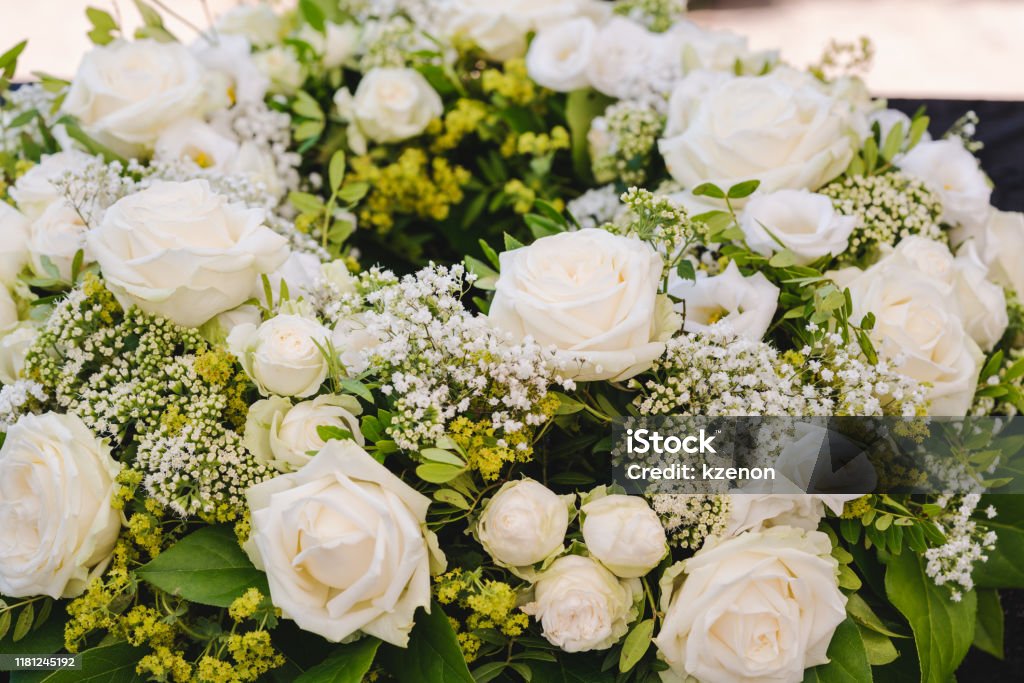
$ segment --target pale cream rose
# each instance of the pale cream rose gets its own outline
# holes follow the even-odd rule
[[[597,29],[593,21],[585,17],[580,17],[552,25],[541,30],[532,42],[526,57],[527,72],[535,82],[542,86],[558,92],[566,92],[587,87],[590,83],[586,71],[592,58],[597,36]]]
[[[505,483],[486,504],[475,527],[476,536],[486,551],[497,564],[507,567],[519,575],[528,575],[531,567],[550,558],[562,550],[569,521],[569,509],[573,504],[575,496],[559,496],[537,481],[526,478]]]
[[[8,288],[0,283],[0,334],[3,334],[18,324],[19,317],[17,305]]]
[[[248,38],[240,35],[222,34],[217,36],[216,41],[203,37],[198,38],[190,47],[191,51],[205,68],[224,80],[212,82],[209,87],[221,87],[222,91],[210,94],[211,102],[225,96],[228,105],[232,102],[245,105],[262,103],[269,87],[269,80],[259,69],[253,59],[251,43]]]
[[[297,471],[311,460],[314,454],[322,449],[326,442],[319,434],[319,427],[330,427],[348,431],[355,442],[361,446],[365,443],[357,416],[362,412],[359,403],[355,397],[344,395],[323,395],[311,400],[293,405],[288,399],[275,396],[256,402],[250,407],[244,432],[243,443],[259,462],[282,472]]]
[[[304,398],[316,393],[327,376],[328,362],[322,351],[332,333],[316,320],[293,314],[280,314],[258,325],[245,324],[235,327],[228,336],[227,345],[264,397],[273,394]]]
[[[710,540],[691,558],[669,569],[661,580],[663,620],[655,642],[660,655],[671,667],[661,675],[666,683],[696,679],[706,681],[799,683],[803,679],[804,669],[828,662],[827,649],[837,626],[846,618],[846,599],[837,586],[837,561],[831,557],[831,543],[824,533],[779,526],[765,531],[749,532],[724,540]]]
[[[684,329],[688,332],[704,332],[717,323],[725,325],[730,333],[759,341],[766,332],[777,309],[779,289],[766,279],[763,273],[755,273],[748,277],[743,276],[735,262],[731,260],[726,269],[714,277],[699,273],[696,280],[683,280],[672,273],[668,293],[684,301],[676,305],[678,310],[684,314]]]
[[[0,285],[12,286],[29,261],[28,243],[30,228],[30,221],[25,215],[5,202],[0,202]]]
[[[239,154],[239,144],[237,140],[200,119],[184,119],[173,124],[162,131],[156,142],[154,155],[157,160],[168,161],[187,159],[192,161],[201,168],[227,172]]]
[[[581,528],[585,543],[592,556],[619,578],[635,578],[642,577],[657,566],[668,552],[665,532],[657,515],[642,497],[615,494],[594,498],[584,503],[580,509],[583,520]]]
[[[903,172],[924,182],[926,186],[938,195],[943,207],[942,221],[969,231],[982,228],[988,218],[991,194],[991,188],[977,158],[967,150],[959,139],[943,139],[935,141],[922,141],[907,153],[896,159],[896,163]]]
[[[635,602],[643,593],[639,579],[620,580],[592,558],[575,555],[568,555],[557,559],[537,577],[532,589],[532,599],[521,607],[522,611],[535,617],[542,627],[544,637],[565,652],[580,652],[608,649],[627,633],[630,622],[639,614]]]
[[[270,5],[261,2],[254,4],[241,4],[234,7],[220,16],[215,25],[217,34],[223,33],[232,36],[243,36],[255,45],[262,46],[270,45],[278,42],[282,34],[283,26],[282,18],[278,16]]]
[[[355,130],[350,126],[350,135],[354,135],[353,143],[362,136],[379,143],[399,142],[423,133],[431,121],[443,114],[443,104],[439,95],[418,71],[408,68],[375,68],[366,73],[352,96],[347,89],[338,90],[334,99],[340,114],[354,124]]]
[[[67,201],[61,200],[52,204],[31,224],[27,245],[30,256],[30,266],[38,277],[51,277],[50,270],[46,267],[45,258],[50,260],[62,280],[70,281],[72,274],[74,258],[78,251],[85,250],[89,228],[78,211]]]
[[[15,598],[46,595],[56,599],[76,597],[84,591],[89,581],[101,574],[109,562],[122,522],[120,512],[113,507],[113,498],[119,487],[115,480],[122,466],[113,460],[108,444],[95,436],[77,416],[48,413],[41,415],[26,415],[10,428],[0,452],[0,594]]]
[[[89,232],[87,240],[90,256],[99,264],[107,285],[124,306],[135,305],[149,313],[166,317],[182,326],[197,327],[221,313],[237,307],[249,298],[254,280],[262,273],[271,273],[287,259],[289,251],[286,239],[264,225],[265,211],[229,201],[223,196],[216,194],[204,179],[184,182],[157,181],[145,190],[121,199],[108,209],[98,227]]]
[[[1024,261],[1024,213],[1000,211],[993,209],[990,213],[984,228],[978,235],[978,246],[983,260],[989,268],[990,277],[996,282],[1016,293],[1018,297],[1024,298],[1024,270],[1021,266]]]
[[[601,229],[590,228],[541,238],[529,246],[502,253],[500,275],[489,314],[492,324],[516,341],[530,337],[543,346],[558,349],[556,361],[562,374],[578,381],[625,380],[647,369],[664,350],[664,341],[678,329],[678,320],[658,291],[663,266],[662,259],[649,244],[638,239],[614,235]]]
[[[444,560],[425,524],[430,500],[407,485],[352,441],[329,441],[302,470],[263,482],[247,491],[253,530],[244,548],[256,567],[267,573],[271,600],[286,619],[293,620],[299,628],[338,643],[363,633],[405,648],[417,608],[431,609],[431,572],[443,572]]]
[[[780,190],[772,193],[754,195],[745,206],[739,221],[747,242],[752,250],[766,256],[786,248],[796,255],[798,264],[806,265],[826,255],[838,256],[847,250],[849,237],[857,224],[857,218],[841,215],[836,211],[830,198],[803,190]]]
[[[39,162],[17,179],[9,191],[11,198],[15,200],[19,210],[31,220],[39,218],[52,204],[64,202],[64,198],[55,183],[70,172],[82,172],[88,164],[96,162],[97,158],[75,149],[71,149],[48,155],[44,155]]]
[[[28,351],[38,336],[39,328],[35,323],[25,322],[18,325],[5,333],[0,329],[0,373],[0,384],[12,384],[22,378]]]
[[[269,81],[269,92],[278,94],[291,95],[298,91],[306,79],[305,69],[293,50],[288,46],[279,45],[254,54],[252,59],[257,68]]]

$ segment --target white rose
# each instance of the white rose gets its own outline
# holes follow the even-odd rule
[[[567,652],[579,652],[609,649],[628,631],[629,624],[638,614],[634,601],[643,593],[639,579],[620,580],[592,558],[570,555],[559,558],[540,574],[533,587],[534,599],[520,608],[526,613],[535,617],[541,625],[545,639]]]
[[[30,228],[30,221],[22,213],[5,202],[0,201],[0,285],[12,285],[29,261],[28,243]]]
[[[217,33],[243,36],[250,40],[253,44],[263,46],[272,44],[278,41],[282,33],[282,20],[268,4],[259,3],[252,5],[237,5],[219,17],[215,25]]]
[[[974,241],[969,241],[958,250],[954,265],[954,289],[966,331],[971,337],[985,351],[990,351],[1002,337],[1009,324],[1006,296],[1003,287],[989,280],[989,268],[982,262]]]
[[[668,548],[664,529],[657,515],[642,497],[627,495],[608,495],[587,502],[580,508],[583,516],[582,532],[586,545],[592,556],[617,576],[624,578],[637,578],[645,575],[660,563],[667,553]]]
[[[585,16],[563,22],[541,29],[531,44],[526,57],[526,65],[529,76],[541,86],[560,92],[566,92],[587,87],[589,83],[586,70],[593,57],[593,49],[596,41],[597,29],[593,22]]]
[[[243,443],[259,462],[282,472],[298,471],[312,459],[311,452],[319,452],[326,443],[319,435],[318,427],[333,427],[349,431],[357,444],[362,446],[364,441],[357,416],[361,411],[358,400],[351,396],[337,395],[322,395],[311,401],[302,402],[294,405],[287,399],[275,396],[255,403],[250,407],[246,423]]]
[[[317,255],[306,252],[293,251],[285,262],[271,273],[267,274],[267,280],[276,301],[280,299],[282,281],[286,284],[291,300],[310,294],[320,279],[322,263]],[[263,277],[259,276],[254,283],[253,296],[265,304],[270,304],[266,300],[266,294]]]
[[[307,24],[300,29],[299,37],[313,47],[321,59],[323,66],[329,69],[340,67],[355,55],[360,45],[360,28],[353,23],[336,24],[332,22],[325,22],[325,32],[321,33]]]
[[[257,68],[270,82],[269,91],[273,93],[292,95],[301,87],[305,80],[306,76],[303,66],[292,49],[287,46],[274,46],[269,49],[253,54],[253,61]]]
[[[54,183],[70,172],[80,172],[97,158],[73,149],[49,155],[44,155],[38,164],[31,167],[25,174],[18,178],[10,189],[9,194],[15,201],[19,209],[30,219],[37,219],[52,204],[65,201],[63,196]]]
[[[773,72],[767,76],[732,78],[720,83],[703,96],[672,96],[668,116],[672,133],[658,142],[669,171],[676,180],[691,188],[707,181],[726,187],[745,180],[759,179],[764,193],[786,188],[815,190],[840,174],[852,159],[864,125],[863,116],[847,102],[825,93],[808,78],[799,80]],[[689,92],[684,80],[679,87]]]
[[[495,562],[512,570],[517,574],[529,574],[530,567],[561,552],[569,521],[569,510],[575,496],[559,496],[537,481],[528,478],[506,482],[486,504],[476,525],[476,535],[481,544]]]
[[[259,325],[240,325],[232,330],[227,341],[229,348],[238,358],[242,366],[264,396],[274,394],[285,396],[307,397],[316,394],[327,375],[328,365],[320,347],[325,344],[331,333],[317,321],[297,315],[279,315]]]
[[[115,480],[122,466],[111,458],[109,446],[93,434],[77,416],[49,413],[42,415],[26,415],[10,428],[0,452],[0,594],[15,598],[46,595],[56,599],[76,597],[84,591],[90,579],[102,573],[110,559],[121,525],[121,514],[112,507],[112,499],[118,487]]]
[[[382,341],[369,329],[365,320],[359,313],[351,317],[341,319],[336,324],[331,337],[334,350],[338,355],[340,363],[350,377],[355,377],[368,369],[370,357],[375,349]]]
[[[708,542],[696,555],[668,570],[662,580],[662,608],[666,611],[660,632],[654,640],[661,656],[672,668],[662,676],[665,681],[686,680],[688,676],[704,681],[801,682],[804,669],[828,662],[826,652],[836,627],[846,618],[846,599],[837,586],[837,561],[831,557],[831,543],[825,533],[778,527],[761,532],[748,532],[734,538]]]
[[[174,161],[181,159],[189,159],[201,168],[226,172],[239,154],[239,144],[237,140],[228,136],[201,119],[184,119],[171,125],[162,132],[156,141],[154,155],[157,160]]]
[[[982,258],[990,270],[990,276],[997,282],[1015,292],[1019,297],[1024,298],[1024,270],[1021,266],[1024,261],[1024,213],[1004,212],[993,209],[985,226],[980,246]]]
[[[738,62],[743,74],[760,74],[767,66],[777,61],[779,55],[773,51],[754,52],[750,50],[747,38],[729,31],[716,31],[705,29],[690,21],[678,19],[666,34],[679,43],[683,62],[688,73],[700,69],[705,69],[733,73]]]
[[[943,221],[953,225],[958,225],[968,231],[980,229],[988,219],[991,189],[976,157],[967,150],[959,139],[946,139],[934,141],[922,141],[909,152],[895,161],[903,172],[924,182],[941,200],[943,208]]]
[[[906,267],[907,260],[892,259],[883,261],[855,277],[848,283],[853,303],[853,320],[860,320],[870,311],[877,317],[871,336],[881,358],[899,362],[894,369],[919,382],[931,384],[927,395],[931,401],[931,414],[941,416],[964,416],[970,406],[984,357],[978,346],[965,331],[956,300],[951,298],[937,279],[919,270]]]
[[[229,103],[234,102],[245,104],[262,103],[269,87],[269,79],[262,73],[253,60],[250,41],[242,35],[219,34],[215,40],[200,37],[189,48],[205,68],[225,79],[224,85],[228,88],[226,95]]]
[[[672,55],[672,49],[678,46],[663,34],[652,33],[639,24],[622,17],[616,16],[602,26],[593,40],[595,48],[591,52],[586,68],[586,78],[595,90],[614,98],[625,99],[637,95],[638,87],[647,82],[646,76],[653,70],[673,61],[678,62],[681,69],[682,60],[681,55]]]
[[[182,326],[197,327],[220,313],[237,307],[249,297],[253,280],[261,273],[271,272],[288,258],[287,240],[264,225],[264,211],[233,203],[213,191],[204,179],[184,182],[156,182],[147,189],[121,199],[109,208],[99,226],[88,234],[89,253],[99,264],[108,286],[124,306],[136,305],[148,313],[164,316]]]
[[[0,384],[12,384],[21,378],[24,369],[27,353],[38,336],[40,330],[34,323],[22,323],[2,336],[0,336]]]
[[[74,257],[78,251],[85,248],[89,228],[78,211],[66,201],[62,200],[51,204],[31,225],[27,244],[30,255],[30,264],[34,272],[41,277],[49,277],[50,273],[44,264],[43,258],[48,258],[56,268],[61,278],[67,281],[71,279]]]
[[[398,142],[421,134],[432,120],[443,114],[443,105],[439,95],[419,72],[408,68],[376,68],[369,71],[360,82],[353,97],[344,89],[335,94],[335,101],[341,114],[353,121],[361,134],[378,143]]]
[[[753,340],[760,340],[766,333],[777,308],[779,289],[766,279],[763,273],[757,273],[745,278],[734,261],[730,261],[726,269],[714,277],[698,272],[696,280],[683,280],[672,274],[668,292],[684,301],[676,306],[684,315],[684,329],[688,332],[705,331],[712,325],[721,321],[731,333]]]
[[[0,284],[0,335],[17,325],[19,319],[17,306],[10,292],[6,286]]]
[[[269,195],[276,198],[282,198],[288,189],[286,183],[279,174],[276,162],[273,155],[267,148],[252,141],[244,141],[240,146],[237,154],[228,166],[226,170],[230,173],[245,175],[254,183],[261,184]]]
[[[187,48],[179,43],[141,40],[133,42],[116,41],[104,46],[96,46],[84,56],[62,106],[63,111],[77,117],[85,127],[102,141],[125,153],[133,153],[140,148],[150,148],[164,129],[180,119],[201,116],[207,108],[205,101],[207,72]]]
[[[579,381],[627,379],[648,368],[664,349],[664,342],[678,328],[674,316],[666,315],[667,307],[659,303],[658,289],[663,268],[662,259],[649,244],[637,239],[614,235],[603,230],[590,228],[541,238],[529,246],[500,254],[501,270],[489,315],[493,324],[519,341],[530,337],[543,346],[553,346],[559,350],[559,361],[565,374]]]
[[[826,255],[838,256],[847,249],[849,237],[858,222],[855,217],[842,216],[836,212],[830,198],[803,190],[780,190],[772,193],[754,195],[747,204],[741,216],[740,225],[752,250],[767,256],[779,250],[779,245],[772,236],[778,239],[784,246],[795,254],[799,264],[806,265]]]
[[[299,472],[280,476],[255,486],[246,493],[252,515],[252,533],[244,548],[256,566],[267,573],[272,602],[302,629],[337,643],[361,632],[401,647],[406,647],[417,607],[430,608],[431,546],[437,548],[425,523],[429,500],[403,482],[352,441],[331,441]],[[443,555],[433,570],[443,570]]]

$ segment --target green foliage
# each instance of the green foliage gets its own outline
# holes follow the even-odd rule
[[[407,650],[384,644],[380,652],[380,664],[400,683],[476,683],[467,668],[463,654],[450,623],[440,605],[433,602],[429,614],[419,610],[416,615],[416,624],[412,632]]]
[[[135,669],[144,651],[123,642],[115,642],[84,651],[81,656],[82,668],[77,670],[69,669],[47,672],[16,672],[11,675],[11,683],[133,683],[144,680],[137,675]]]
[[[362,683],[365,675],[371,668],[381,641],[372,637],[364,637],[354,643],[337,646],[330,656],[320,664],[309,669],[295,679],[294,683]]]
[[[993,589],[977,589],[977,617],[973,645],[979,649],[999,659],[1003,659],[1004,645],[1004,614],[997,591]]]
[[[873,680],[871,668],[860,632],[856,624],[849,617],[837,627],[827,651],[830,662],[806,670],[803,679],[804,683],[869,683]]]
[[[979,509],[983,509],[990,505],[994,506],[997,513],[994,519],[984,521],[985,526],[997,532],[996,549],[988,553],[989,557],[988,561],[977,565],[974,572],[974,578],[977,585],[983,588],[1024,588],[1024,496],[1016,495],[997,495],[991,494],[982,497]]]

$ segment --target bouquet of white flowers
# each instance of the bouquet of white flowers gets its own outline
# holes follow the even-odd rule
[[[187,39],[171,34],[156,3],[137,1],[144,27],[129,37],[110,13],[89,8],[94,46],[69,82],[49,76],[12,88],[22,43],[0,56],[0,665],[20,667],[18,655],[76,654],[79,668],[47,674],[13,670],[12,681],[264,682],[700,681],[704,683],[905,680],[947,683],[971,647],[1001,656],[1004,618],[996,588],[1024,588],[1024,505],[1017,481],[1024,441],[1014,416],[1024,408],[1024,217],[990,207],[990,184],[974,155],[972,117],[934,139],[925,114],[909,117],[872,98],[853,72],[869,54],[868,46],[835,46],[816,67],[800,71],[732,34],[707,31],[686,19],[682,0],[302,0],[283,14],[264,4],[240,6]],[[839,432],[861,455],[824,472],[818,459]],[[673,430],[673,461],[650,459],[640,431]],[[689,467],[726,474],[728,481],[684,482]]]

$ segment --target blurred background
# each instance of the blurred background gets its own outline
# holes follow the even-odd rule
[[[874,65],[866,80],[875,94],[895,97],[1024,100],[1024,0],[690,0],[691,18],[704,26],[731,30],[749,37],[753,48],[781,48],[784,59],[800,67],[817,60],[832,38],[847,42],[870,36],[876,51]],[[27,37],[31,40],[21,62],[24,76],[34,69],[66,77],[73,73],[79,57],[89,46],[84,8],[90,4],[112,11],[117,7],[127,26],[137,25],[137,14],[130,0],[0,0],[0,51]],[[237,4],[239,0],[166,0],[163,4],[198,26],[206,26],[204,5],[214,14]],[[182,37],[190,32],[172,19]]]

